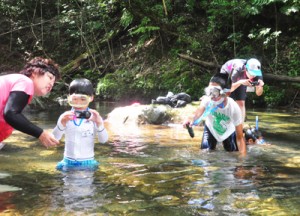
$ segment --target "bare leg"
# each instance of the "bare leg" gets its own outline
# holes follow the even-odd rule
[[[241,100],[237,100],[236,102],[239,106],[242,112],[243,119],[243,123],[245,120],[246,111],[245,106],[245,101]]]

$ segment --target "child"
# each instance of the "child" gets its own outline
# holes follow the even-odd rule
[[[250,127],[251,128],[245,128],[244,130],[246,143],[247,145],[258,144],[265,144],[265,141],[263,137],[261,132],[260,131]]]
[[[99,163],[94,158],[94,136],[97,135],[99,142],[104,144],[108,139],[108,135],[106,130],[104,127],[103,119],[96,110],[88,108],[90,102],[93,101],[93,88],[91,82],[86,79],[77,79],[72,81],[69,87],[69,92],[68,101],[72,109],[63,113],[59,118],[56,126],[52,132],[56,139],[60,140],[65,133],[65,147],[63,160],[57,164],[57,169],[65,171],[71,168],[80,168],[97,169]]]
[[[221,74],[217,74],[211,78],[209,85],[205,90],[206,96],[202,100],[199,108],[195,111],[194,116],[185,121],[184,126],[185,128],[188,125],[195,125],[199,124],[198,120],[206,117],[201,145],[201,149],[206,149],[215,150],[217,142],[222,142],[223,146],[226,151],[239,151],[242,155],[246,155],[246,146],[243,134],[243,119],[241,110],[237,104],[233,99],[226,96],[224,89],[226,85],[226,81]]]

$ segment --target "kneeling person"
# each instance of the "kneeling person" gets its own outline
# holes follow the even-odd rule
[[[184,124],[192,122],[193,125],[203,114],[206,117],[201,145],[201,149],[215,149],[217,142],[222,142],[225,150],[230,151],[239,151],[243,154],[246,154],[246,146],[245,141],[243,135],[243,118],[241,110],[236,102],[231,98],[227,97],[223,90],[226,85],[226,80],[219,73],[211,78],[209,85],[205,90],[206,96],[203,98],[199,107],[194,114],[194,116]]]

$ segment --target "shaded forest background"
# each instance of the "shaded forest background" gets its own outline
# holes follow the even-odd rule
[[[169,90],[174,93],[187,92],[195,101],[200,97],[211,76],[218,71],[221,65],[231,58],[249,58],[254,57],[261,60],[265,83],[264,96],[256,97],[253,93],[249,93],[247,103],[260,107],[265,106],[300,106],[300,98],[298,94],[300,87],[299,71],[300,65],[300,18],[299,13],[300,1],[296,0],[192,0],[75,0],[0,0],[0,73],[4,74],[19,71],[28,59],[37,56],[41,56],[54,59],[61,66],[62,78],[57,84],[48,99],[67,95],[68,82],[77,77],[85,77],[91,80],[95,86],[97,97],[102,100],[125,101],[139,101],[149,104],[153,98],[166,95]]]

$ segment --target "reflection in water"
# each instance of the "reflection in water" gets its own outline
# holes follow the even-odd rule
[[[55,169],[56,163],[60,160],[63,153],[63,145],[55,149],[45,149],[35,140],[14,132],[4,149],[0,151],[0,172],[9,174],[0,180],[0,185],[7,185],[11,187],[22,188],[21,192],[0,191],[0,208],[5,211],[13,212],[17,215],[168,215],[176,216],[195,215],[300,215],[300,175],[299,138],[300,124],[295,116],[284,113],[260,112],[248,112],[249,123],[255,125],[255,116],[260,115],[260,128],[263,132],[266,140],[273,145],[256,145],[248,146],[248,156],[242,159],[238,153],[231,153],[224,151],[222,145],[218,145],[216,151],[200,151],[199,147],[202,131],[200,127],[195,127],[195,138],[191,139],[186,131],[179,125],[174,124],[169,126],[155,125],[140,125],[130,124],[129,120],[116,126],[106,124],[110,136],[108,144],[100,145],[95,145],[95,157],[100,163],[99,169],[95,171],[60,172]],[[57,110],[50,113],[31,114],[33,120],[49,129],[53,128],[61,111]],[[101,114],[105,113],[101,106],[97,107]]]
[[[0,195],[0,214],[15,209],[15,204],[13,204],[12,199],[15,195],[15,193],[13,192],[1,192]]]
[[[69,212],[74,212],[79,211],[84,212],[93,209],[98,201],[94,199],[95,194],[96,190],[96,186],[94,183],[94,171],[88,170],[72,170],[74,171],[63,172],[62,175],[63,186],[62,187],[61,194],[64,205],[64,209]],[[61,207],[61,203],[57,205]],[[58,201],[55,198],[54,202]]]

